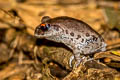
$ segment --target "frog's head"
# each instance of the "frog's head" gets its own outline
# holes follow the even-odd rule
[[[46,17],[43,17],[41,21],[42,23],[36,27],[35,32],[36,33],[34,33],[37,38],[46,38],[60,34],[58,33],[62,31],[62,30],[59,25],[55,24],[49,21],[51,21],[51,18],[47,17],[49,16],[44,16]]]

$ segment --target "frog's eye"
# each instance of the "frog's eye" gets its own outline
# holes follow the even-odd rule
[[[46,31],[50,28],[50,24],[40,24],[41,30]]]

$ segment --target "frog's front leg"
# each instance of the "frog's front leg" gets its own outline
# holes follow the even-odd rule
[[[75,67],[78,67],[80,64],[82,60],[81,55],[80,57],[81,52],[77,50],[75,50],[74,53],[73,52],[76,62],[75,63]]]
[[[81,52],[80,52],[76,50],[75,50],[73,54],[70,58],[69,63],[70,67],[72,67],[72,62],[74,58],[76,61],[75,66],[78,67],[81,62],[85,57],[80,58],[82,57],[80,57]]]

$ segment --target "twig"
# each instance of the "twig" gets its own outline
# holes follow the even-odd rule
[[[119,8],[120,8],[120,2],[116,2],[108,1],[96,1],[96,3],[98,6],[105,7],[106,7]]]
[[[12,75],[22,72],[28,69],[28,66],[23,66],[25,67],[21,66],[23,67],[19,66],[17,68],[16,65],[17,64],[10,64],[8,67],[1,71],[0,72],[0,80],[3,80],[7,78]],[[14,69],[15,66],[16,68]]]

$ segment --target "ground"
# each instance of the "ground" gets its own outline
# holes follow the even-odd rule
[[[119,4],[119,0],[114,1],[114,0],[80,0],[0,0],[0,80],[34,80],[62,80],[60,79],[67,80],[119,80],[120,78],[120,26],[119,22],[120,16],[119,8],[120,8]],[[92,55],[87,55],[94,58],[94,59],[95,60],[86,62],[84,65],[82,64],[77,68],[73,68],[69,67],[69,59],[72,54],[72,51],[67,47],[63,44],[50,41],[43,39],[38,39],[34,37],[34,31],[37,25],[39,25],[43,16],[57,17],[58,16],[67,16],[82,20],[83,21],[87,23],[103,37],[108,46],[107,47],[107,51],[103,52],[96,53]],[[73,66],[75,63],[75,61],[73,61]]]

